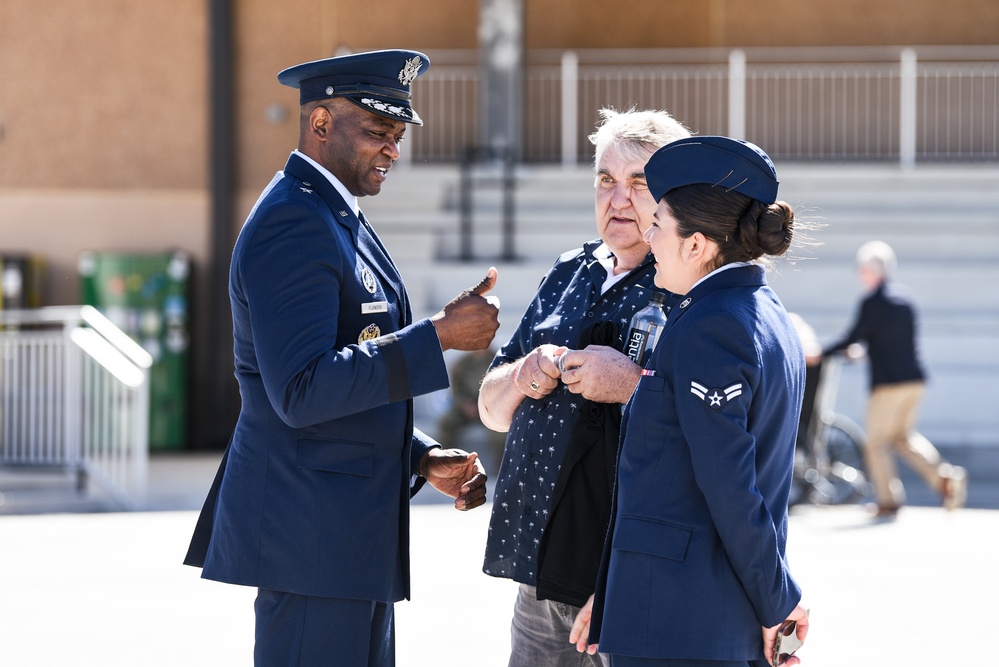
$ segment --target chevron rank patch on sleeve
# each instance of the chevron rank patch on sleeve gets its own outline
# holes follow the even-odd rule
[[[700,399],[710,408],[714,410],[720,410],[729,402],[742,394],[742,382],[733,384],[725,388],[709,388],[695,381],[691,381],[691,392]]]

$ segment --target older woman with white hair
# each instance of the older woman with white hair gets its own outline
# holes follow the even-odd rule
[[[843,338],[824,350],[825,355],[838,353],[857,343],[866,344],[870,365],[870,395],[867,412],[867,438],[865,460],[876,495],[875,518],[889,519],[895,516],[905,501],[904,487],[898,476],[892,453],[894,449],[942,498],[943,505],[948,509],[960,508],[965,503],[967,481],[965,469],[945,462],[933,445],[915,429],[919,407],[925,390],[926,374],[919,357],[916,336],[916,308],[906,288],[890,279],[897,266],[895,251],[886,242],[874,240],[861,246],[856,256],[859,279],[867,292],[852,328]]]

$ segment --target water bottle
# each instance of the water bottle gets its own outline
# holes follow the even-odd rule
[[[663,308],[664,300],[664,294],[653,291],[650,297],[649,305],[634,314],[631,320],[624,347],[625,354],[637,364],[644,367],[644,365],[655,346],[666,322],[666,315]]]

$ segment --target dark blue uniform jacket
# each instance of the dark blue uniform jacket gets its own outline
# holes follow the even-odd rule
[[[396,268],[372,231],[359,221],[329,180],[295,153],[259,199],[241,231],[233,253],[229,287],[233,314],[235,369],[243,402],[233,439],[206,506],[187,563],[203,566],[204,578],[307,595],[386,601],[409,597],[409,497],[420,487],[409,482],[419,459],[434,443],[413,427],[412,397],[449,386],[440,342],[429,319],[412,323],[406,292]]]

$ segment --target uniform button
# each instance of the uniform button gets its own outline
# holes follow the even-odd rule
[[[532,514],[532,509],[530,506],[526,506],[524,510],[524,514],[529,516],[530,515]]]
[[[534,454],[529,452],[527,456],[528,460],[533,460],[534,458]]]
[[[590,318],[594,317],[594,315],[593,311],[589,311],[586,313],[586,317]]]

